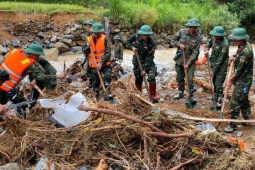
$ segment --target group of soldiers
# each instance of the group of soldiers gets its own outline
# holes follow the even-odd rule
[[[253,79],[253,59],[254,55],[252,46],[246,41],[249,37],[244,28],[237,28],[233,29],[229,37],[238,48],[235,54],[229,56],[229,45],[228,41],[225,37],[226,34],[222,26],[215,26],[211,32],[212,38],[207,44],[204,53],[209,61],[210,69],[210,76],[212,79],[214,91],[214,105],[220,110],[222,102],[223,92],[223,87],[225,86],[229,89],[233,83],[234,87],[230,105],[232,119],[238,119],[240,112],[241,112],[245,120],[249,119],[251,111],[251,106],[248,99],[248,95]],[[177,74],[176,80],[178,84],[178,94],[173,98],[178,99],[184,97],[185,81],[185,74],[184,70],[186,69],[188,74],[189,91],[192,102],[196,102],[194,95],[194,83],[193,79],[196,66],[195,62],[198,58],[200,46],[202,42],[202,38],[196,29],[201,26],[199,22],[196,18],[191,18],[186,25],[186,29],[181,29],[174,37],[172,42],[177,48],[177,52],[174,59],[176,63],[175,66]],[[224,128],[225,132],[232,132],[237,130],[237,123],[230,123],[230,125]],[[226,79],[229,63],[234,62],[234,67],[233,72],[230,73],[230,77]],[[186,60],[184,64],[183,52]],[[243,123],[244,126],[248,126],[248,123]],[[209,54],[209,50],[212,49],[210,56]]]
[[[214,100],[216,106],[220,109],[222,101],[224,82],[227,88],[230,88],[233,83],[234,89],[230,106],[232,119],[237,119],[241,110],[244,119],[248,119],[251,112],[251,108],[248,98],[248,94],[252,83],[253,75],[253,53],[252,46],[246,41],[249,37],[244,28],[235,28],[229,38],[233,40],[238,49],[236,54],[229,56],[229,45],[228,41],[225,37],[226,34],[223,27],[219,26],[215,26],[209,34],[213,36],[206,46],[204,53],[209,61],[211,73],[210,75],[212,79],[215,93]],[[32,44],[24,51],[21,49],[16,49],[9,54],[0,66],[0,95],[0,111],[4,113],[9,117],[15,116],[8,111],[8,107],[5,105],[9,99],[15,104],[26,100],[21,93],[15,89],[18,83],[25,75],[29,75],[33,92],[29,98],[37,100],[40,93],[32,87],[37,84],[41,89],[53,90],[56,86],[57,78],[65,78],[65,73],[56,74],[56,70],[47,60],[40,56],[44,55],[42,46],[36,44]],[[104,33],[104,29],[101,23],[96,22],[89,20],[84,23],[88,34],[83,47],[83,52],[86,57],[83,65],[86,69],[88,84],[87,90],[92,88],[97,99],[99,99],[100,85],[104,87],[107,98],[111,97],[110,90],[112,67],[113,63],[123,61],[123,47],[119,34],[114,37],[114,43],[112,46],[107,36]],[[194,95],[195,90],[193,78],[199,53],[202,37],[197,30],[201,23],[195,18],[191,18],[187,23],[185,29],[181,29],[172,39],[172,43],[178,48],[174,58],[177,75],[176,80],[178,84],[178,94],[174,96],[174,99],[179,99],[184,97],[185,83],[185,71],[187,71],[187,79],[191,101],[196,102]],[[154,59],[156,44],[151,35],[154,33],[149,25],[142,25],[137,34],[132,35],[127,41],[126,47],[134,52],[132,63],[133,63],[133,70],[135,78],[135,85],[138,90],[142,91],[142,85],[144,80],[149,82],[149,94],[153,103],[158,102],[159,98],[156,93],[156,80],[157,70]],[[231,74],[230,78],[226,80],[229,62],[234,62],[234,70]],[[224,129],[227,132],[232,132],[237,129],[237,123],[232,123]],[[208,54],[210,49],[212,49],[211,55]],[[20,107],[20,111],[26,108]],[[113,56],[111,52],[113,49]]]

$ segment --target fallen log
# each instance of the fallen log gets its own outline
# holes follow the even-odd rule
[[[211,118],[195,117],[184,114],[180,112],[175,112],[174,116],[175,115],[177,115],[182,117],[183,118],[190,120],[202,121],[215,122],[229,122],[244,123],[255,123],[255,119],[251,120],[234,119],[225,119],[215,118]],[[171,115],[174,115],[170,113],[168,113]]]
[[[208,90],[212,91],[210,83],[206,82],[208,81],[198,79],[195,75],[193,79],[196,84],[205,89]]]
[[[78,107],[79,110],[88,111],[92,111],[99,112],[107,114],[116,116],[124,118],[135,122],[138,123],[142,124],[148,127],[153,131],[160,132],[164,132],[162,131],[149,123],[149,122],[144,121],[128,115],[126,115],[121,112],[111,110],[107,109],[92,108],[83,106],[82,105]]]

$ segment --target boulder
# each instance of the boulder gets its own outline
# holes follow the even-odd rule
[[[44,49],[45,57],[46,58],[49,60],[57,60],[59,55],[59,50],[56,48],[52,48],[50,49]]]
[[[70,49],[67,45],[61,42],[58,42],[53,46],[58,49],[61,53],[66,52]]]

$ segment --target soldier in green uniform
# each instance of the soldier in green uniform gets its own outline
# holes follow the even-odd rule
[[[88,90],[88,89],[92,88],[91,73],[91,69],[92,68],[88,67],[88,62],[87,63],[86,67],[85,65],[86,71],[86,72],[88,83],[87,88],[86,86],[84,90]],[[91,19],[87,20],[84,24],[86,29],[87,34],[86,37],[93,35],[92,34],[90,31],[90,30],[92,27],[92,26],[95,22]],[[85,58],[83,64],[82,62],[82,66],[83,68],[85,64],[88,59],[88,58],[85,54]],[[87,37],[85,40],[85,42],[83,47],[83,51],[84,53],[85,46],[87,43]]]
[[[45,89],[50,91],[54,90],[57,84],[57,78],[65,78],[65,73],[63,73],[57,74],[57,70],[49,63],[49,61],[42,57],[40,56],[44,56],[44,54],[42,46],[37,44],[31,44],[25,51],[28,57],[33,58],[36,62],[35,64],[36,68],[32,65],[31,67],[26,70],[26,72],[29,76],[29,79],[32,85],[33,86],[36,82],[36,85],[42,89],[47,88]],[[33,100],[37,100],[40,94],[37,90],[34,90],[33,99],[32,97]],[[47,77],[45,79],[41,78],[43,77]],[[34,73],[37,72],[36,74]]]
[[[225,80],[227,72],[229,55],[228,56],[229,50],[229,45],[227,39],[224,37],[226,34],[223,27],[219,26],[215,26],[211,32],[210,33],[213,37],[209,42],[206,47],[204,54],[208,57],[210,48],[212,48],[212,52],[210,57],[209,58],[211,69],[211,75],[213,82],[215,97],[214,95],[215,101],[214,106],[216,106],[218,110],[220,110],[222,101],[223,93],[223,84]]]
[[[226,83],[227,88],[230,88],[233,83],[234,87],[230,105],[231,111],[231,119],[237,119],[239,116],[240,110],[242,114],[242,115],[245,120],[248,120],[251,112],[251,106],[249,102],[248,96],[250,88],[252,83],[253,77],[253,56],[254,58],[253,50],[252,46],[245,40],[249,38],[249,35],[247,35],[246,30],[242,28],[235,28],[232,32],[232,34],[228,38],[233,39],[234,43],[238,48],[236,54],[230,56],[230,61],[234,61],[234,70],[228,81]],[[237,124],[235,123],[230,123],[230,125],[224,129],[226,133],[227,132],[231,132],[230,133],[236,130],[237,130]],[[247,123],[243,123],[243,125],[248,125]]]
[[[0,114],[5,114],[7,117],[11,119],[12,118],[16,117],[17,116],[9,111],[8,112],[8,108],[7,105],[4,105],[8,102],[3,102],[5,101],[1,99],[5,96],[6,96],[6,92],[5,92],[1,90],[0,91]],[[0,86],[7,80],[9,80],[9,76],[8,72],[7,72],[4,70],[0,69]]]
[[[84,47],[84,52],[88,57],[88,66],[90,70],[91,68],[91,79],[93,90],[97,99],[99,99],[99,89],[100,81],[97,69],[98,70],[100,71],[100,74],[103,73],[103,79],[105,88],[109,91],[109,86],[111,82],[111,75],[112,71],[110,59],[111,55],[111,48],[107,36],[103,34],[104,30],[101,24],[102,23],[94,23],[90,31],[92,34],[91,36],[87,37],[87,42]]]
[[[121,39],[119,35],[115,35],[113,39],[114,41],[114,45],[112,46],[113,52],[113,56],[111,57],[112,67],[114,71],[115,69],[115,67],[118,72],[116,74],[118,75],[113,75],[114,78],[118,79],[119,77],[119,70],[124,76],[124,70],[121,66],[121,64],[123,60],[123,46],[121,42],[120,43]]]
[[[20,79],[24,78],[28,74],[31,81],[31,86],[35,85],[36,82],[38,86],[42,88],[46,87],[47,90],[52,90],[55,88],[56,84],[56,78],[65,78],[65,74],[61,73],[56,75],[56,70],[51,66],[50,68],[47,63],[46,65],[45,59],[43,60],[43,59],[38,61],[42,64],[41,66],[38,62],[34,62],[30,64],[27,68],[23,70],[23,68],[14,68],[17,69],[22,69],[21,76],[20,74]],[[33,44],[32,43],[25,51],[28,55],[24,55],[26,59],[22,61],[14,60],[15,56],[12,53],[6,57],[5,61],[0,65],[5,67],[8,73],[13,75],[16,76],[16,71],[10,69],[10,64],[14,66],[21,64],[25,64],[25,63],[30,61],[29,58],[31,58],[36,61],[38,60],[40,55],[44,55],[43,49],[41,45]],[[10,99],[14,104],[22,102],[26,100],[23,95],[19,90],[17,87],[18,82],[14,82],[15,86],[13,86],[10,90],[6,91],[0,95],[0,100],[1,104],[6,104]],[[36,100],[39,96],[39,92],[37,90],[33,90],[34,92],[33,96],[30,98]],[[17,110],[20,114],[27,107],[25,104],[24,106],[18,107]],[[21,49],[17,49],[13,51],[19,51],[19,53],[23,53],[25,52]],[[13,60],[13,63],[10,63],[11,60]],[[42,60],[45,62],[41,62]]]
[[[197,28],[200,27],[199,21],[195,18],[191,18],[187,23],[186,25],[187,29],[182,29],[177,33],[174,36],[171,43],[177,47],[177,51],[175,57],[174,56],[175,63],[176,61],[175,67],[177,74],[176,80],[178,84],[178,94],[174,96],[174,100],[175,99],[183,98],[184,94],[185,84],[185,74],[184,69],[188,69],[188,80],[190,88],[190,93],[191,101],[194,102],[197,100],[194,97],[194,90],[195,92],[193,79],[195,68],[195,61],[197,60],[199,53],[200,46],[202,42],[202,38],[198,32],[197,33]],[[186,65],[184,65],[183,60],[182,51],[184,51],[185,49],[186,59]]]
[[[147,74],[148,74],[148,76],[147,80],[149,83],[149,90],[152,97],[153,102],[158,102],[159,98],[156,94],[156,83],[155,76],[156,78],[157,69],[154,62],[154,54],[156,49],[156,45],[153,39],[149,36],[153,34],[153,33],[150,26],[146,25],[142,25],[140,29],[137,34],[132,35],[127,41],[127,48],[131,50],[135,53],[137,52],[139,56],[143,68],[143,72],[140,70],[136,56],[134,53],[132,62],[133,64],[133,69],[135,77],[135,82],[136,88],[140,91],[142,91],[143,76]]]

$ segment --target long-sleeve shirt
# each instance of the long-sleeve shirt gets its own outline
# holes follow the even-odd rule
[[[132,50],[133,46],[134,47],[138,49],[138,53],[141,63],[143,67],[144,71],[148,72],[148,71],[152,65],[153,67],[155,64],[153,60],[154,60],[154,56],[156,48],[156,44],[152,38],[150,36],[146,42],[140,37],[142,36],[138,34],[134,34],[128,39],[126,45],[128,49]],[[133,59],[137,64],[137,62],[136,57],[134,54]]]
[[[241,83],[245,85],[250,85],[252,84],[253,74],[253,56],[254,58],[253,50],[252,46],[247,42],[241,46],[238,46],[238,49],[236,53],[236,57],[234,65],[234,72],[237,76],[232,83],[237,84]]]
[[[103,65],[107,64],[105,63],[109,61],[110,61],[111,53],[111,46],[108,40],[108,38],[106,38],[105,41],[105,52],[104,57],[103,55],[101,62],[99,62]],[[91,47],[87,46],[87,44],[84,44],[83,50],[84,48],[84,55],[85,53],[88,57],[88,55],[91,51],[90,52],[90,48]],[[95,43],[96,44],[97,39],[93,36],[92,36]]]
[[[115,60],[123,60],[123,45],[120,43],[116,44],[113,45],[114,57]]]
[[[178,48],[177,51],[181,51],[180,50],[179,46],[182,44],[185,45],[186,60],[186,64],[189,66],[195,62],[197,60],[199,53],[200,46],[202,42],[202,38],[197,32],[193,35],[189,34],[187,30],[188,29],[181,29],[180,31],[176,33],[171,41],[171,45],[172,44]],[[183,63],[183,58],[181,54],[180,56],[176,57],[175,56],[175,60],[178,65],[182,65]]]
[[[225,73],[227,72],[229,55],[228,56],[229,50],[229,44],[226,38],[224,37],[222,37],[222,39],[218,41],[213,37],[208,43],[206,46],[209,52],[210,48],[212,48],[212,52],[210,58],[209,58],[212,71],[213,74],[220,74]]]

